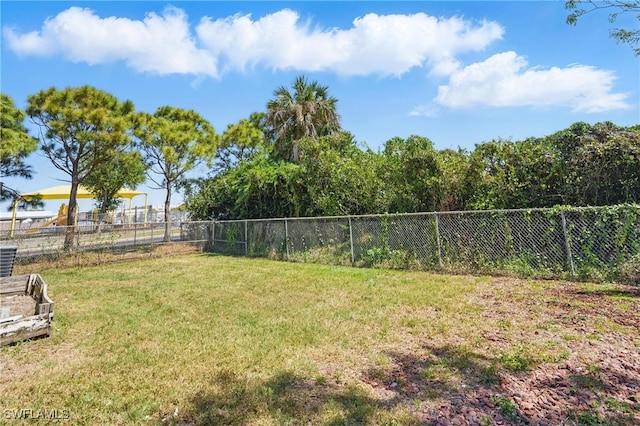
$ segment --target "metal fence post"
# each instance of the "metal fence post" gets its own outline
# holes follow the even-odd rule
[[[568,233],[567,231],[566,218],[563,210],[561,213],[562,226],[565,239],[565,241],[567,252],[568,259],[570,264],[571,274],[573,276],[575,276],[575,270],[574,263],[571,250],[570,238]]]
[[[248,223],[246,219],[244,222],[244,234],[245,256],[248,256]]]
[[[435,222],[435,230],[437,246],[439,265],[441,267],[443,266],[441,249],[441,245],[439,229],[439,217],[437,211],[435,214],[434,212]]]
[[[134,217],[134,247],[137,247],[137,206],[133,209],[135,210]]]
[[[81,229],[78,225],[77,222],[77,218],[74,225],[75,230],[74,241],[75,247],[76,249],[79,248],[82,241],[81,234]]]
[[[288,225],[286,217],[284,220],[285,234],[285,244],[286,252],[285,250],[286,256],[286,260],[289,260],[289,246],[288,229]]]
[[[349,231],[350,242],[351,258],[351,262],[352,266],[353,266],[355,262],[354,249],[353,238],[352,225],[351,216],[348,217]]]
[[[215,253],[216,231],[216,220],[212,221],[212,229],[211,240],[212,238],[211,245],[211,252],[214,253]]]

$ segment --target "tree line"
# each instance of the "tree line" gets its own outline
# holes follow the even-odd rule
[[[134,104],[89,86],[43,90],[29,97],[26,111],[18,110],[9,96],[2,95],[1,176],[31,177],[33,171],[25,160],[38,146],[55,167],[67,174],[71,183],[68,223],[73,225],[77,206],[75,192],[81,183],[94,193],[102,212],[113,208],[116,193],[123,187],[134,188],[148,179],[166,191],[165,215],[169,215],[172,192],[184,190],[186,208],[194,220],[343,215],[465,210],[549,207],[557,205],[587,206],[640,202],[640,126],[621,127],[609,122],[590,124],[579,122],[548,136],[517,141],[499,139],[477,144],[474,149],[437,149],[426,136],[392,137],[377,152],[360,145],[352,134],[341,127],[337,99],[330,95],[327,87],[298,76],[290,87],[278,87],[266,104],[266,109],[228,126],[220,135],[198,112],[163,105],[152,114],[135,111]],[[189,179],[188,173],[203,163],[209,165],[208,175]],[[39,140],[30,135],[22,122],[28,117],[40,130]],[[19,194],[2,185],[2,197],[19,199]],[[166,217],[165,240],[170,238],[170,219]],[[69,234],[67,244],[72,245],[73,235]]]
[[[414,135],[405,139],[397,137],[388,140],[380,151],[360,148],[350,132],[342,131],[316,138],[305,137],[295,141],[300,157],[298,161],[288,160],[261,136],[248,154],[244,140],[242,146],[228,145],[221,149],[239,153],[233,165],[221,164],[213,175],[188,182],[185,200],[193,219],[234,219],[309,216],[357,215],[368,214],[551,207],[556,205],[595,206],[640,202],[640,126],[621,127],[609,122],[590,124],[578,122],[549,136],[518,141],[494,140],[477,144],[473,150],[451,149],[438,150],[428,138]]]
[[[228,126],[217,149],[216,166],[210,175],[184,182],[186,207],[195,220],[378,214],[388,212],[396,213],[549,207],[558,205],[593,206],[640,202],[640,125],[624,128],[609,122],[591,124],[580,122],[546,137],[526,139],[522,141],[494,140],[477,144],[472,151],[447,149],[438,150],[428,138],[416,135],[388,140],[381,150],[361,149],[353,135],[341,128],[336,99],[330,96],[326,87],[299,77],[290,88],[280,87],[268,103],[266,113],[254,113],[248,118]]]

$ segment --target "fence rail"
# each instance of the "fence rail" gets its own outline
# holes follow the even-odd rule
[[[200,236],[209,250],[218,253],[345,265],[462,272],[505,273],[546,278],[563,278],[574,277],[599,281],[610,280],[640,284],[640,205],[621,205],[608,207],[422,213],[418,214],[387,214],[383,215],[199,222]]]

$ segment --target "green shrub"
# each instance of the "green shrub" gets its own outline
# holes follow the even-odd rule
[[[618,281],[633,285],[640,285],[640,254],[637,254],[628,260],[621,266],[618,278]]]

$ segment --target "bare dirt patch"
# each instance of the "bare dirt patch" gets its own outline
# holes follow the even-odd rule
[[[518,286],[518,280],[496,278],[492,290],[471,295],[472,302],[482,309],[481,322],[477,324],[477,337],[442,338],[437,336],[422,341],[419,347],[399,347],[387,354],[392,360],[391,366],[383,370],[364,371],[362,378],[380,398],[415,406],[414,411],[424,424],[453,425],[640,425],[640,288],[618,285],[601,286],[552,282],[543,283],[537,291]]]

